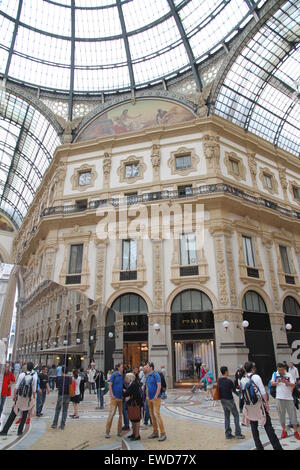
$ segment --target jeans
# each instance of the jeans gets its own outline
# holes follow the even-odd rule
[[[221,403],[224,411],[225,421],[225,433],[226,437],[231,436],[232,434],[232,430],[230,426],[230,414],[232,414],[234,418],[235,430],[235,435],[237,436],[241,435],[241,431],[239,419],[239,414],[234,401],[233,399],[229,400],[230,399],[221,399]]]
[[[96,393],[96,386],[95,382],[89,382],[89,393],[91,394],[92,389],[93,390],[95,395]]]
[[[104,406],[104,390],[98,389],[97,390],[97,396],[99,405],[102,409]]]
[[[56,383],[56,377],[50,377],[49,380],[49,386],[52,391],[54,391]]]
[[[70,400],[70,396],[68,395],[59,395],[57,401],[53,423],[53,426],[57,426],[60,412],[62,407],[62,415],[60,428],[64,428],[66,421]]]
[[[160,414],[161,399],[159,398],[155,400],[154,399],[150,400],[148,400],[148,404],[153,426],[153,433],[156,434],[158,433],[158,427],[159,427],[161,435],[165,434],[165,430],[163,421]]]
[[[269,415],[266,411],[266,422],[264,426],[264,428],[267,434],[271,444],[274,450],[283,450],[280,443],[278,438],[272,426],[271,420]],[[264,450],[264,448],[260,440],[258,428],[258,421],[250,421],[250,424],[253,437],[256,447],[257,450]]]
[[[1,417],[4,407],[6,399],[6,396],[1,396],[0,405],[0,417]]]
[[[39,390],[37,393],[37,396],[36,411],[37,416],[41,414],[46,398],[46,394],[47,390],[46,389],[42,390],[42,392],[41,394]]]
[[[118,426],[118,433],[122,433],[122,399],[120,399],[112,398],[110,404],[110,410],[106,425],[106,433],[110,433],[112,422],[117,410],[117,408],[119,413]]]
[[[122,405],[123,417],[124,423],[124,427],[129,428],[129,422],[128,413],[128,409],[127,404],[125,400],[124,399]]]
[[[7,434],[15,419],[17,415],[15,414],[14,409],[13,407],[5,425],[2,430],[2,433]],[[28,410],[24,410],[21,414],[21,420],[18,429],[18,435],[21,435],[23,431],[24,425],[25,425],[28,413]]]

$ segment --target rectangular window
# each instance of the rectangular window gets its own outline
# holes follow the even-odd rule
[[[128,270],[133,271],[137,269],[137,244],[136,240],[122,240],[122,270]]]
[[[176,170],[177,169],[186,169],[191,168],[191,155],[189,154],[185,154],[187,155],[182,155],[175,157]]]
[[[255,267],[255,262],[253,246],[252,238],[247,236],[244,236],[243,234],[243,246],[245,261],[247,266],[251,267]]]
[[[71,245],[70,250],[69,269],[68,273],[71,274],[77,274],[81,273],[82,269],[83,251],[83,244],[78,244],[76,245]]]
[[[288,251],[286,246],[279,245],[281,260],[282,264],[283,272],[287,274],[291,274],[290,261],[289,263]]]
[[[196,237],[195,233],[192,233],[188,234],[182,234],[180,237],[180,260],[181,266],[196,265],[197,263],[196,241]]]
[[[266,174],[264,174],[264,178],[266,186],[268,189],[272,189],[273,186],[272,181],[272,177],[270,175]]]
[[[235,175],[239,175],[239,162],[233,159],[229,159],[230,166],[231,170]]]
[[[293,186],[293,194],[295,199],[300,200],[300,188],[299,188],[295,186]]]
[[[184,186],[178,186],[178,196],[181,197],[188,195],[190,195],[194,192],[193,191],[192,185],[186,185]]]
[[[129,178],[138,176],[139,174],[139,164],[137,163],[133,163],[135,164],[129,164],[125,165],[125,178]]]
[[[78,185],[81,186],[87,185],[91,183],[91,171],[86,171],[84,172],[80,172],[78,175]]]
[[[78,200],[75,202],[77,210],[86,210],[88,205],[88,200],[86,199],[82,199],[84,200]]]

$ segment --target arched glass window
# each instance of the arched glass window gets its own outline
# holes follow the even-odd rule
[[[106,325],[107,327],[114,326],[116,317],[115,312],[111,307],[108,312],[106,318]]]
[[[78,334],[82,333],[83,329],[83,325],[81,319],[78,324],[77,331]]]
[[[97,324],[96,318],[94,314],[91,319],[90,326],[90,330],[96,330]]]
[[[124,314],[136,315],[137,314],[147,314],[148,311],[146,302],[140,295],[134,294],[123,294],[115,300],[111,308]]]
[[[212,311],[213,307],[211,301],[207,295],[201,291],[195,289],[191,290],[187,290],[181,293],[176,296],[172,303],[171,310],[172,313],[189,312],[199,312]]]
[[[253,291],[248,291],[244,296],[243,300],[243,304],[242,307],[244,311],[254,312],[261,313],[268,313],[266,305],[263,299],[257,292]]]
[[[290,296],[289,296],[285,298],[283,305],[283,312],[287,315],[295,315],[300,316],[300,308],[299,304],[296,299]]]

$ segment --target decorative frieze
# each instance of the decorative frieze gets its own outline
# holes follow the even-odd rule
[[[154,182],[159,181],[160,177],[160,168],[161,160],[160,145],[156,143],[153,143],[152,147],[151,160],[153,171],[153,180]]]
[[[112,156],[111,152],[106,152],[104,153],[103,166],[103,186],[105,189],[109,188],[110,177],[111,169],[111,164]]]
[[[257,173],[257,169],[256,154],[253,152],[248,152],[247,154],[248,160],[248,164],[250,172],[252,183],[254,189],[257,189],[257,181],[256,177]]]

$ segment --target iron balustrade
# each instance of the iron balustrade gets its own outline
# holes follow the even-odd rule
[[[171,191],[167,190],[142,194],[130,199],[126,196],[123,198],[112,198],[97,200],[93,200],[88,202],[86,207],[79,207],[76,205],[57,206],[45,208],[40,214],[40,218],[56,215],[64,215],[82,213],[92,210],[96,210],[101,207],[105,208],[110,206],[117,207],[127,206],[161,200],[172,200],[190,198],[197,196],[204,196],[210,194],[229,194],[256,205],[265,207],[274,210],[287,217],[291,217],[300,220],[300,212],[293,210],[287,209],[279,204],[260,197],[256,197],[242,190],[225,183],[219,183],[215,184],[205,185],[196,188],[192,188],[184,195],[180,195],[180,190],[175,190]],[[24,241],[22,245],[23,249],[27,247],[31,237]],[[37,230],[38,226],[34,226],[31,231],[31,236],[33,236]]]

